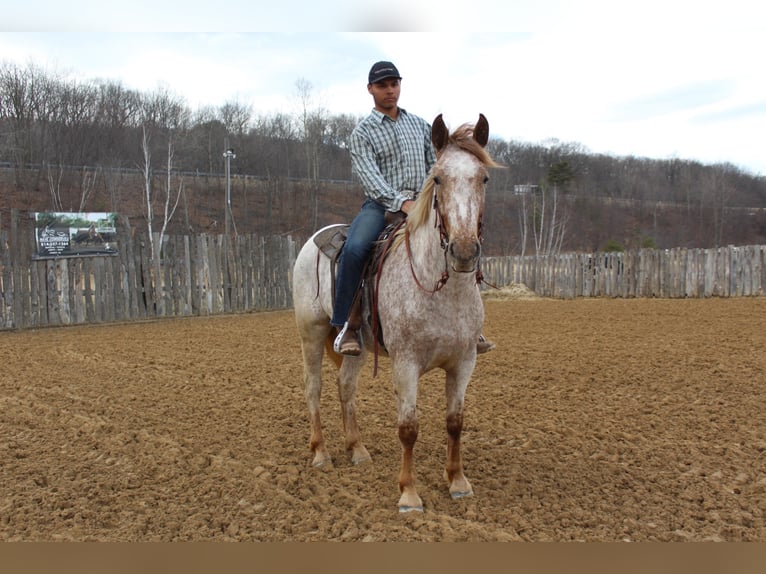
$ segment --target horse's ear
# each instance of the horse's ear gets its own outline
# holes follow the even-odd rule
[[[431,138],[437,152],[445,147],[449,138],[449,132],[440,113],[433,122]]]
[[[479,115],[479,119],[474,129],[474,138],[483,148],[487,145],[489,138],[489,127],[488,122],[485,116],[480,113]]]

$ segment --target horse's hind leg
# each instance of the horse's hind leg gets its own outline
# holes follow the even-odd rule
[[[356,393],[360,372],[365,357],[364,350],[362,355],[357,357],[344,357],[338,374],[338,389],[341,406],[343,426],[345,433],[345,447],[350,454],[352,463],[356,465],[371,461],[371,456],[362,442],[360,429],[356,417]]]
[[[332,459],[326,447],[321,425],[320,404],[322,385],[321,377],[323,350],[323,342],[324,337],[322,333],[316,333],[319,329],[315,327],[301,332],[304,369],[304,386],[309,415],[311,432],[310,441],[310,447],[313,454],[312,465],[316,467],[326,466],[332,466]]]

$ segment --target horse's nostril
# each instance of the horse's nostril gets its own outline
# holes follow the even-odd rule
[[[475,261],[480,255],[480,243],[475,240],[457,240],[449,243],[448,252],[451,258],[456,262],[460,262],[464,265],[459,265],[455,267],[465,268],[472,267]]]

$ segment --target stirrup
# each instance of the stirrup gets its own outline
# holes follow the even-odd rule
[[[358,339],[358,335],[355,330],[349,328],[349,323],[347,321],[335,339],[333,344],[333,348],[335,352],[342,355],[357,356],[361,354],[361,346]],[[344,341],[347,334],[350,335],[353,333],[353,337],[349,336],[349,338]]]

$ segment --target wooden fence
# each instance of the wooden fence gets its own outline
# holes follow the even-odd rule
[[[707,249],[695,249],[679,248],[667,250],[646,250],[589,254],[575,253],[544,257],[526,256],[488,257],[483,260],[482,268],[487,281],[498,286],[520,282],[540,296],[559,298],[594,297],[639,297],[684,298],[751,296],[763,295],[766,288],[766,245]]]
[[[291,271],[299,247],[292,237],[201,235],[167,237],[159,267],[152,268],[148,239],[122,218],[118,227],[118,255],[34,260],[34,236],[28,229],[23,231],[15,218],[8,229],[0,229],[0,329],[10,329],[168,317],[205,315],[292,308]],[[621,253],[565,254],[548,257],[486,257],[481,264],[486,281],[498,286],[521,283],[542,296],[558,298],[591,297],[647,297],[680,298],[750,296],[763,295],[766,284],[766,245],[709,249],[644,250]]]
[[[264,237],[252,235],[232,237],[221,235],[169,236],[163,243],[162,259],[158,267],[152,267],[148,235],[139,232],[123,219],[118,226],[117,240],[118,255],[33,260],[34,238],[29,229],[23,230],[14,218],[9,230],[0,229],[0,329],[7,329],[183,316],[204,315],[287,308],[292,307],[291,286],[291,268],[297,254],[295,241],[289,237],[276,236]]]

